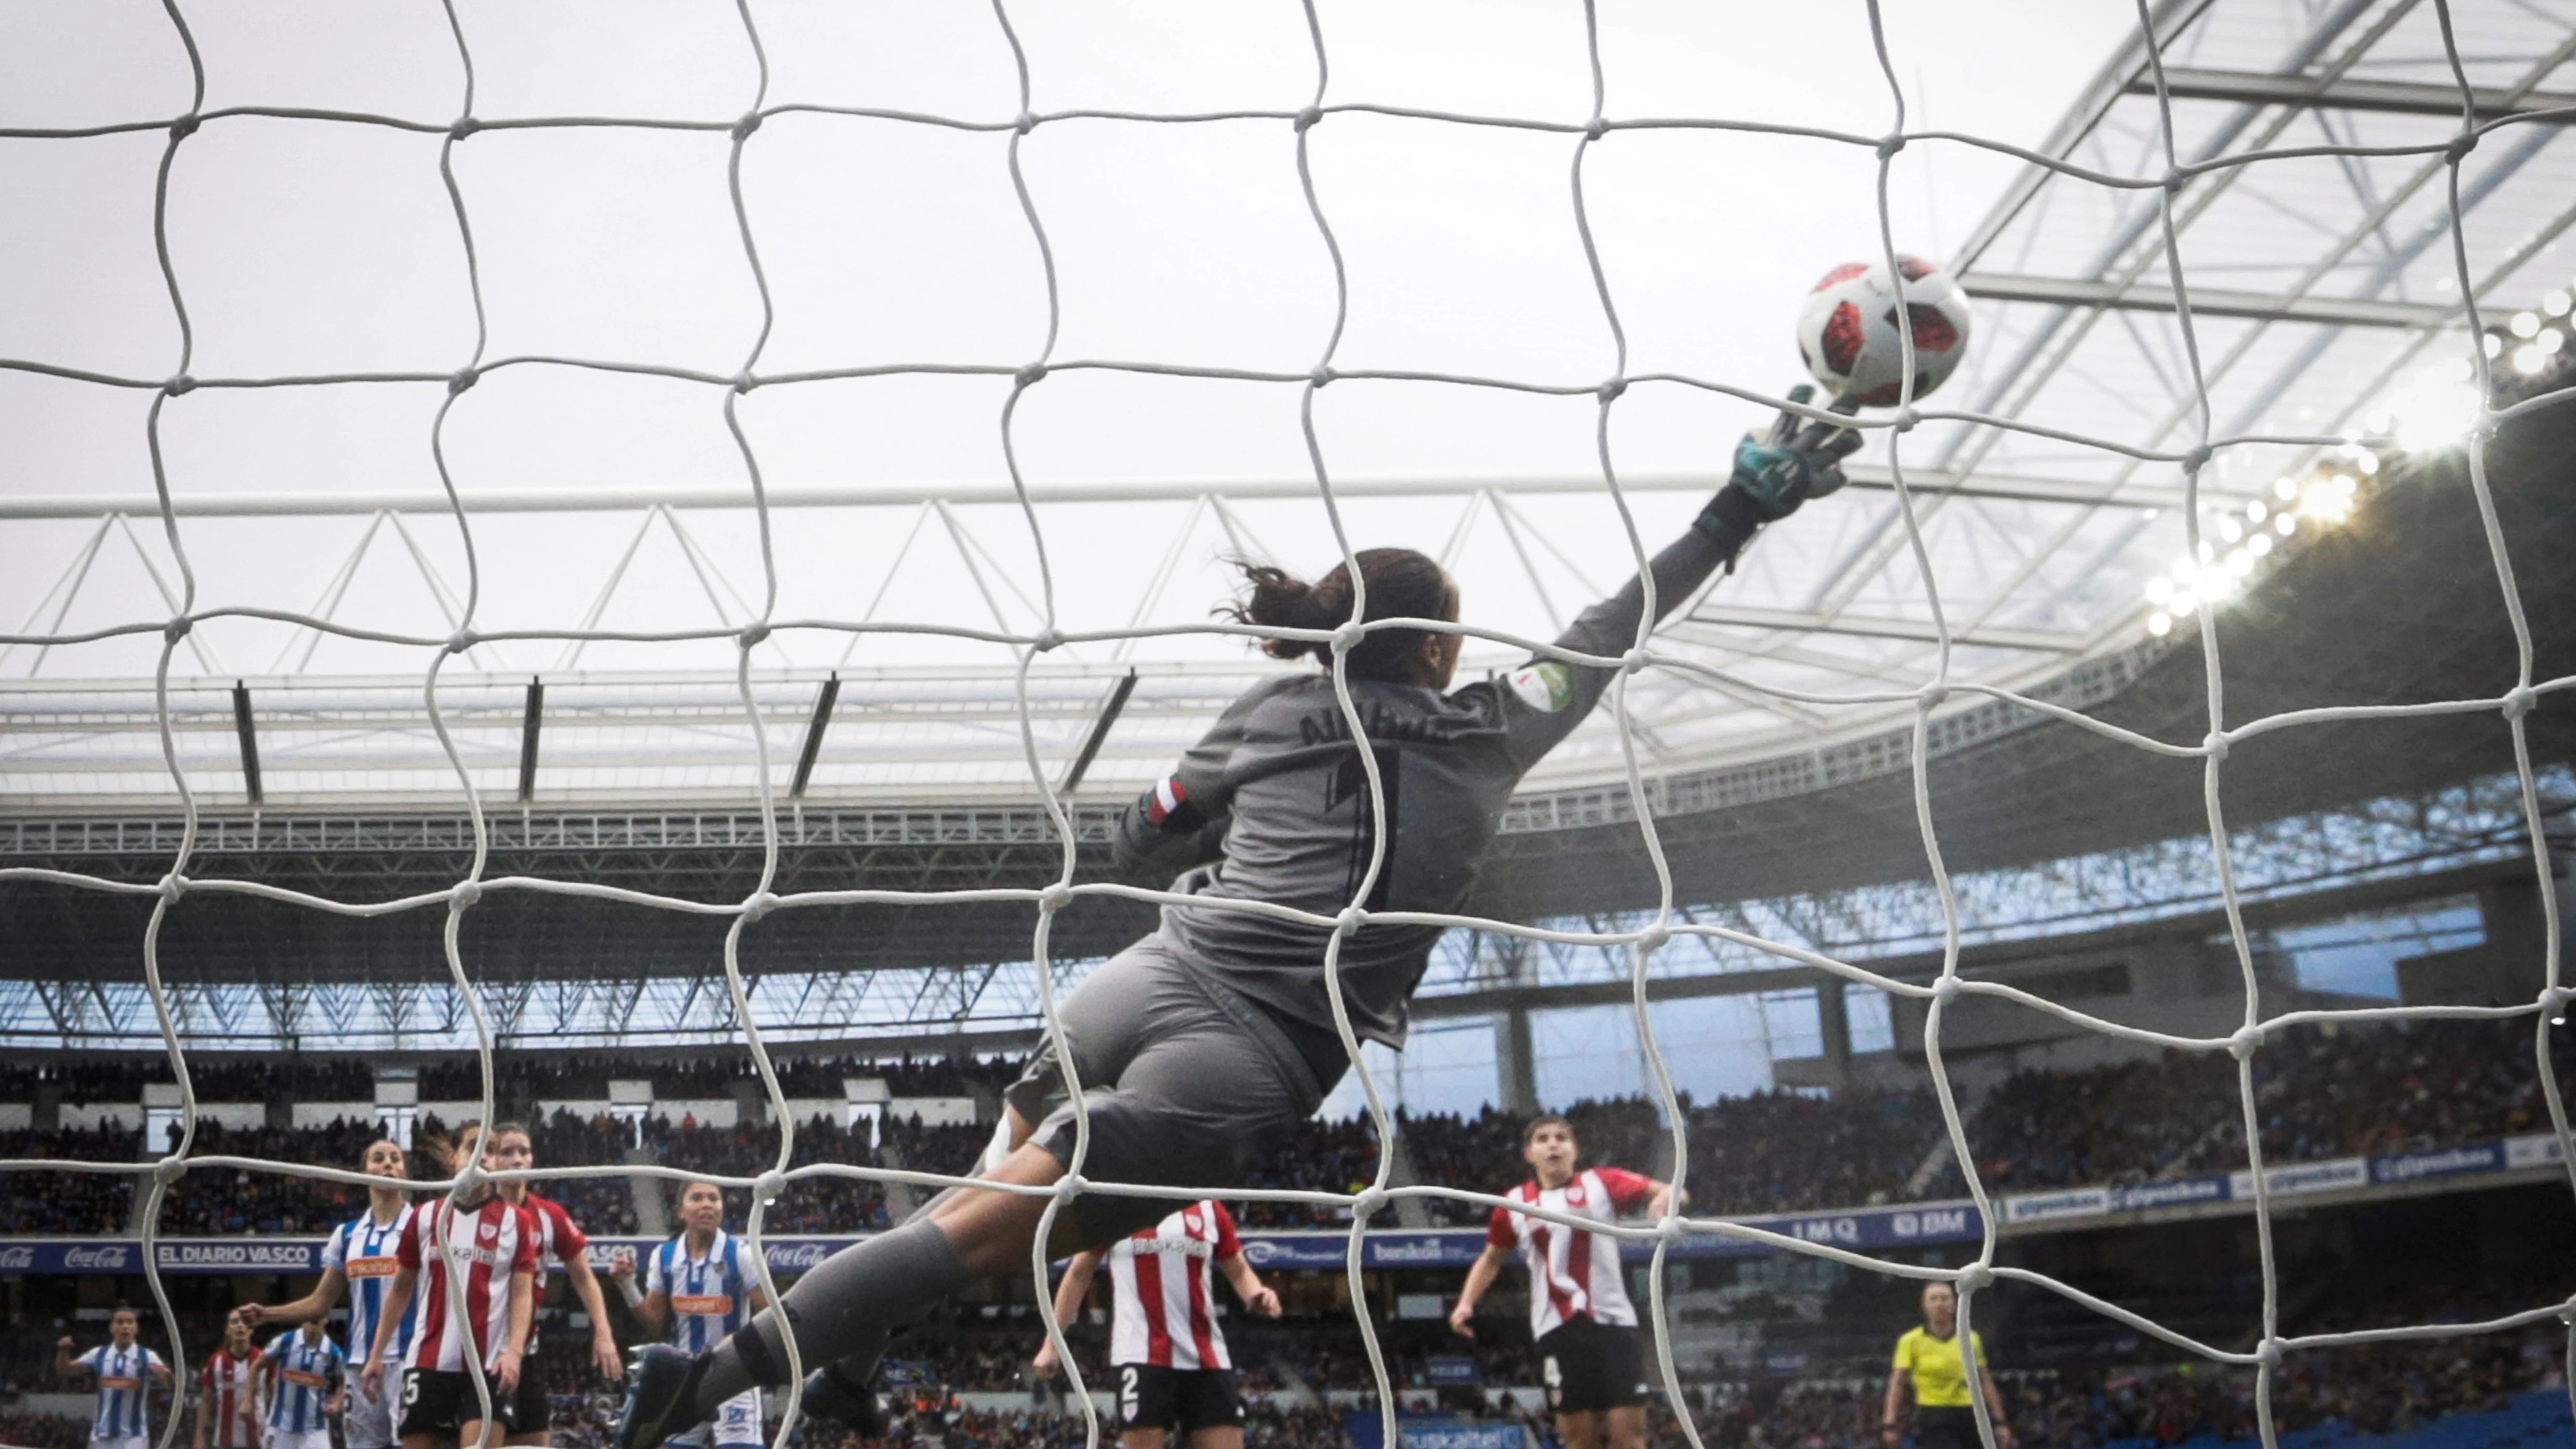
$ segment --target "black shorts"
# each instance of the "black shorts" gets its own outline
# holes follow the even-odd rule
[[[1913,1419],[1913,1434],[1917,1449],[1981,1449],[1973,1406],[1931,1406],[1917,1405]]]
[[[463,1424],[481,1421],[482,1413],[471,1375],[461,1370],[454,1371],[406,1369],[396,1407],[398,1436],[429,1435],[456,1436]],[[521,1433],[514,1395],[505,1394],[486,1376],[493,1399],[493,1418],[505,1435]]]
[[[1122,1364],[1113,1366],[1122,1429],[1157,1428],[1185,1436],[1204,1428],[1242,1425],[1243,1413],[1231,1370],[1180,1370],[1154,1365]]]
[[[524,1356],[517,1388],[512,1396],[512,1434],[547,1433],[551,1427],[552,1407],[550,1397],[540,1381],[534,1351]]]
[[[1573,1318],[1539,1338],[1535,1345],[1550,1409],[1559,1414],[1595,1412],[1643,1404],[1649,1391],[1636,1329],[1603,1324],[1587,1316]]]

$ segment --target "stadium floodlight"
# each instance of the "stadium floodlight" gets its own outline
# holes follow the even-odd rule
[[[2458,444],[2476,423],[2485,399],[2471,381],[2472,366],[2466,358],[2456,358],[2420,371],[2392,401],[2393,433],[2401,449],[2416,453],[2436,451]]]
[[[2566,289],[2553,289],[2544,294],[2540,309],[2551,318],[2563,317],[2569,314],[2572,306],[2576,306],[2576,298]]]
[[[2150,614],[2146,626],[2150,635],[2160,638],[2167,636],[2171,631],[2174,621],[2172,615],[2161,610]]]

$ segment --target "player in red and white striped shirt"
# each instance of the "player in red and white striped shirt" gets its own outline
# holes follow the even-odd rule
[[[541,1308],[550,1269],[562,1269],[591,1325],[591,1357],[597,1370],[612,1381],[623,1377],[623,1360],[615,1342],[603,1294],[587,1256],[589,1239],[561,1204],[536,1192],[524,1179],[498,1183],[498,1195],[529,1212],[536,1231],[536,1264],[532,1284],[532,1306]],[[517,1122],[496,1123],[487,1137],[471,1123],[457,1135],[457,1161],[480,1147],[486,1169],[497,1171],[522,1170],[534,1167],[532,1134]],[[523,1372],[516,1396],[517,1429],[503,1442],[512,1449],[534,1449],[551,1443],[551,1403],[538,1372]],[[541,1342],[532,1330],[527,1351],[532,1359],[539,1351]]]
[[[195,1449],[257,1449],[261,1442],[261,1408],[254,1388],[262,1356],[247,1321],[237,1309],[226,1318],[224,1344],[204,1362],[198,1376],[199,1395],[192,1442]]]
[[[1635,1329],[1638,1317],[1626,1291],[1617,1240],[1498,1207],[1489,1222],[1487,1248],[1471,1268],[1450,1321],[1454,1331],[1473,1339],[1474,1307],[1516,1249],[1530,1271],[1531,1330],[1551,1406],[1565,1449],[1641,1449],[1645,1441],[1645,1372]],[[1523,1156],[1536,1175],[1507,1196],[1551,1211],[1608,1224],[1635,1210],[1659,1219],[1669,1211],[1676,1195],[1669,1184],[1618,1168],[1577,1169],[1580,1147],[1568,1120],[1548,1114],[1533,1120],[1526,1130]]]
[[[1242,1449],[1242,1412],[1221,1327],[1216,1323],[1213,1276],[1220,1272],[1246,1307],[1271,1318],[1280,1315],[1280,1301],[1246,1261],[1230,1212],[1218,1202],[1202,1201],[1184,1206],[1153,1227],[1072,1259],[1053,1305],[1059,1324],[1069,1324],[1085,1299],[1100,1263],[1108,1262],[1115,1295],[1110,1360],[1117,1379],[1123,1449],[1163,1449],[1176,1428],[1192,1449]],[[1052,1376],[1058,1364],[1051,1341],[1037,1355],[1033,1365],[1042,1376]]]
[[[469,1198],[454,1195],[417,1209],[397,1248],[398,1271],[389,1285],[374,1344],[370,1346],[360,1375],[363,1389],[380,1395],[390,1347],[416,1287],[423,1297],[404,1360],[398,1429],[403,1449],[435,1449],[451,1434],[461,1449],[476,1449],[488,1428],[496,1440],[518,1430],[515,1398],[533,1318],[533,1283],[538,1232],[533,1216],[483,1182]],[[493,1410],[487,1422],[466,1362],[470,1351],[485,1371]]]

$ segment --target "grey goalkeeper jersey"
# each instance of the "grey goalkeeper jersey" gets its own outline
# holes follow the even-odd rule
[[[1171,889],[1207,900],[1260,900],[1331,916],[1355,902],[1371,858],[1375,825],[1366,773],[1327,673],[1311,671],[1265,679],[1232,704],[1168,777],[1123,812],[1116,845],[1122,865],[1186,870]],[[1354,680],[1350,690],[1383,783],[1389,839],[1379,874],[1362,904],[1370,910],[1454,913],[1464,908],[1504,807],[1522,775],[1591,711],[1617,671],[1538,659],[1504,676],[1441,693],[1417,686]],[[1282,1016],[1332,1030],[1322,966],[1330,929],[1231,909],[1166,905],[1160,932],[1184,961]],[[1351,1022],[1361,1038],[1402,1046],[1410,1002],[1441,926],[1370,922],[1342,945],[1340,973]],[[1652,560],[1660,609],[1675,608],[1741,547],[1750,529],[1706,517]],[[1589,608],[1556,642],[1571,651],[1617,657],[1634,644],[1643,610],[1642,589],[1633,578],[1618,594]],[[1214,860],[1202,846],[1222,841]]]

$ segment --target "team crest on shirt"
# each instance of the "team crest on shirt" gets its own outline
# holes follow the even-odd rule
[[[1566,1201],[1571,1205],[1581,1205],[1586,1201],[1585,1189],[1579,1180],[1569,1185],[1566,1191]]]
[[[1567,665],[1554,661],[1543,661],[1522,667],[1507,676],[1507,683],[1514,694],[1528,707],[1543,712],[1552,713],[1564,708],[1571,698],[1571,679]]]
[[[480,1225],[480,1237],[487,1242],[497,1239],[498,1233],[497,1224],[487,1222]]]

